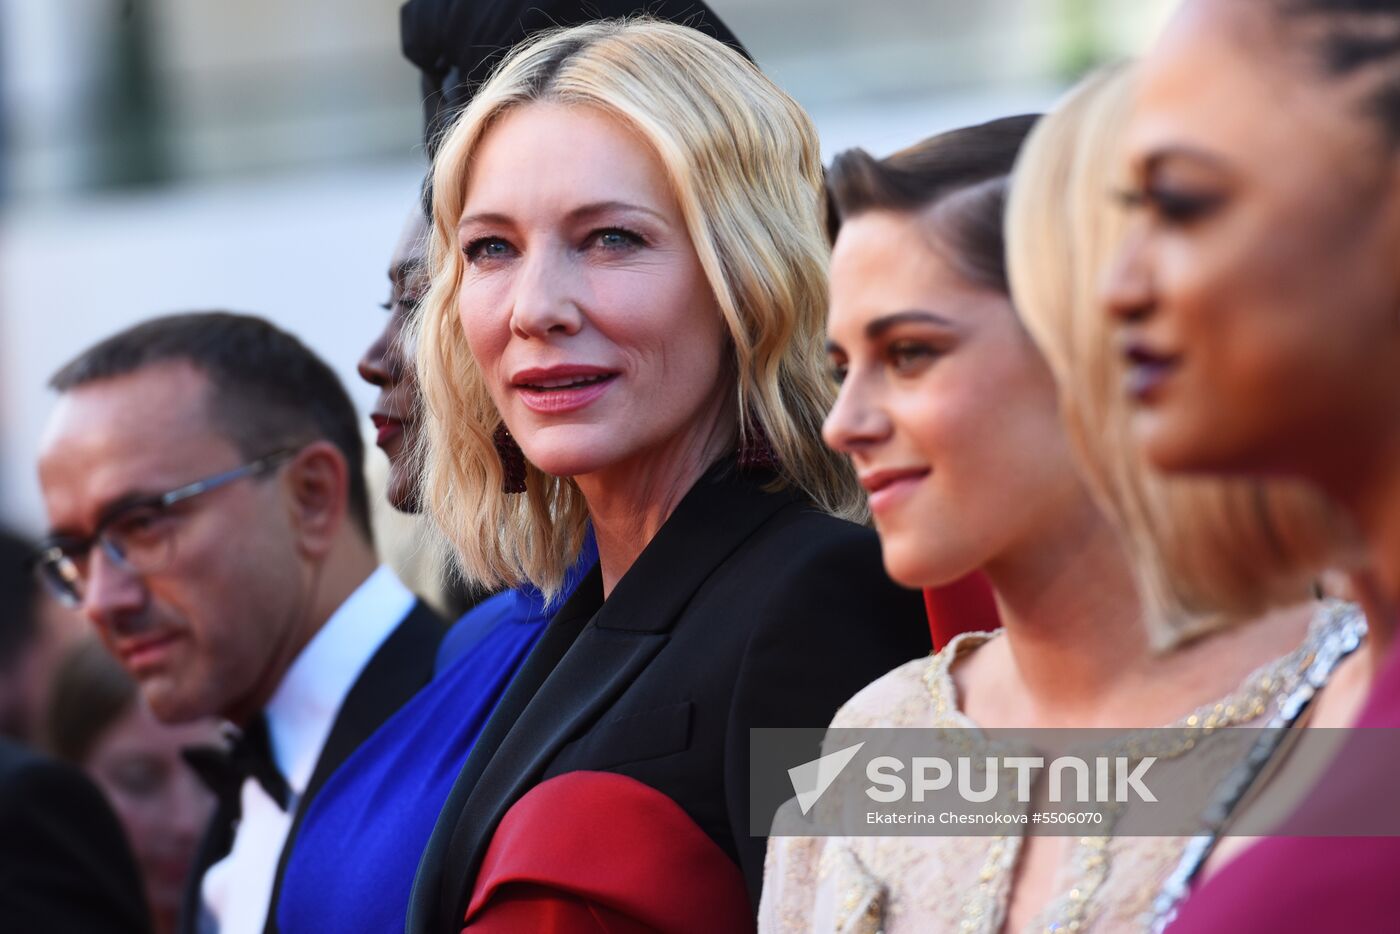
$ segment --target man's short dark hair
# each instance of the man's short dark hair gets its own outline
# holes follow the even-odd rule
[[[117,333],[86,350],[58,370],[49,381],[50,387],[61,393],[95,382],[123,376],[161,363],[186,362],[205,374],[211,386],[208,402],[211,423],[249,460],[319,439],[329,440],[340,450],[348,463],[350,515],[367,539],[371,537],[369,503],[364,471],[364,450],[355,409],[345,389],[330,367],[293,335],[256,316],[219,311],[174,314],[154,318]]]

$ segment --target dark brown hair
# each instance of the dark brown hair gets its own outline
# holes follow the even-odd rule
[[[1392,145],[1400,145],[1400,0],[1278,0],[1280,8],[1290,24],[1304,27],[1306,39],[1325,74],[1339,78],[1349,78],[1369,71],[1376,80],[1363,96],[1364,113],[1379,122]]]
[[[880,160],[861,149],[851,149],[836,156],[826,178],[830,202],[829,227],[833,241],[843,221],[870,210],[887,210],[906,213],[930,212],[941,239],[951,248],[953,262],[973,281],[1009,294],[1003,231],[1003,218],[1009,177],[1021,148],[1039,116],[1019,115],[939,134]]]

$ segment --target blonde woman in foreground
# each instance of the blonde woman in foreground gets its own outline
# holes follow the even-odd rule
[[[1077,409],[1072,395],[1059,396],[1050,370],[1019,321],[1003,259],[1002,219],[1011,164],[1020,142],[1002,122],[941,135],[878,163],[861,152],[837,158],[830,181],[842,223],[832,263],[831,353],[845,383],[825,428],[829,443],[851,455],[861,477],[883,479],[872,502],[888,569],[903,584],[931,586],[980,567],[994,584],[1004,623],[1003,634],[965,634],[933,658],[899,667],[857,694],[835,717],[832,727],[987,728],[1136,728],[1190,724],[1205,729],[1278,723],[1291,702],[1311,690],[1304,679],[1356,647],[1363,624],[1356,612],[1306,601],[1315,555],[1307,548],[1274,555],[1275,526],[1326,526],[1327,516],[1311,500],[1251,488],[1173,491],[1170,509],[1147,517],[1129,504],[1153,502],[1155,482],[1139,463],[1118,456],[1111,409],[1085,405],[1080,414],[1088,431],[1072,445],[1058,409]],[[1150,928],[1170,879],[1191,856],[1182,837],[777,837],[770,844],[761,931],[1123,931]],[[1055,233],[1034,242],[1040,261],[1063,271],[1054,279],[1028,281],[1011,250],[1018,303],[1063,305],[1081,300],[1073,285],[1113,243],[1098,240],[1111,155],[1129,91],[1128,71],[1092,77],[1036,130],[1018,167],[1009,234],[1014,242],[1032,223],[1020,179],[1069,158],[1089,183],[1068,209],[1057,205]],[[1199,637],[1164,655],[1154,645],[1182,631]],[[1240,616],[1263,616],[1247,628],[1223,625]]]
[[[419,869],[407,930],[476,932],[656,930],[705,933],[751,930],[761,880],[763,841],[749,835],[750,728],[821,725],[851,692],[894,663],[929,652],[921,596],[895,586],[882,569],[876,535],[858,523],[865,506],[849,464],[823,446],[817,429],[833,395],[821,358],[826,292],[821,168],[816,135],[806,113],[735,50],[695,30],[654,21],[599,22],[546,35],[515,50],[444,138],[434,169],[433,283],[425,304],[418,360],[429,436],[425,498],[476,580],[554,590],[592,524],[600,562],[554,618],[482,731],[444,807]]]

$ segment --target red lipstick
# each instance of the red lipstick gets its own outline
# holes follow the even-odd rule
[[[375,413],[371,415],[371,420],[377,430],[376,445],[382,448],[402,435],[404,428],[402,421],[381,413]]]
[[[618,377],[618,371],[597,367],[580,365],[562,365],[548,368],[531,368],[516,372],[512,378],[512,386],[529,409],[542,414],[560,414],[579,410],[589,405],[605,394]]]

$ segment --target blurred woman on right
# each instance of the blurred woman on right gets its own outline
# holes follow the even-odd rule
[[[838,157],[829,179],[842,224],[832,262],[831,355],[843,388],[825,427],[828,443],[850,454],[868,488],[890,574],[903,583],[935,586],[980,567],[996,590],[1005,633],[961,635],[934,659],[907,664],[868,686],[839,712],[832,727],[1087,728],[1286,726],[1313,689],[1303,676],[1315,658],[1337,659],[1355,647],[1365,623],[1353,609],[1306,600],[1315,554],[1279,546],[1274,527],[1304,526],[1326,541],[1329,516],[1314,500],[1245,485],[1173,491],[1166,510],[1138,510],[1163,498],[1140,461],[1117,456],[1123,409],[1105,404],[1114,389],[1083,382],[1060,391],[1019,318],[1031,307],[1059,316],[1094,298],[1093,290],[1074,289],[1117,243],[1101,188],[1079,187],[1072,202],[1040,208],[1064,193],[1057,171],[1067,153],[1090,180],[1106,171],[1131,98],[1130,73],[1121,71],[1091,78],[1036,130],[1017,165],[1008,231],[1012,262],[1008,281],[1002,228],[1009,169],[1029,122],[1003,121],[941,135],[879,162],[859,152]],[[1184,840],[1099,835],[1079,837],[894,837],[780,838],[773,840],[760,924],[764,931],[846,930],[837,919],[864,916],[872,931],[1135,930],[1171,902],[1158,900],[1178,874],[1194,872],[1209,851]],[[1079,408],[1082,436],[1066,437],[1059,410]],[[1029,201],[1020,179],[1028,166],[1039,193]],[[1185,635],[1199,637],[1164,655],[1156,649]],[[1037,262],[1016,263],[1025,244]],[[1259,619],[1243,629],[1223,625],[1241,619]]]
[[[1400,41],[1400,3],[1330,0],[1187,0],[1147,61],[1126,148],[1132,178],[1125,200],[1139,211],[1106,290],[1127,371],[1124,389],[1135,405],[1134,436],[1148,458],[1166,470],[1298,476],[1315,483],[1342,505],[1363,534],[1383,600],[1393,607],[1400,594],[1400,312]],[[1184,908],[1180,930],[1303,929],[1394,930],[1400,907],[1393,880],[1400,863],[1400,839],[1275,838],[1259,844],[1207,884]],[[1393,813],[1393,775],[1388,771],[1342,767],[1342,757],[1302,811],[1316,819]],[[1397,618],[1389,612],[1372,620],[1374,685],[1356,725],[1400,727],[1400,662],[1391,650]]]

